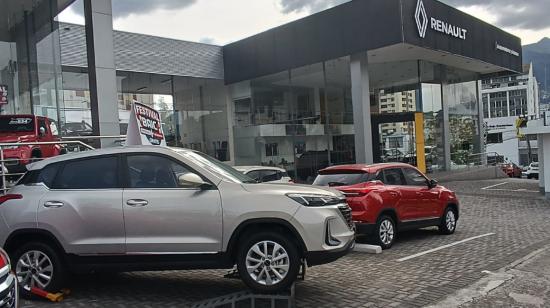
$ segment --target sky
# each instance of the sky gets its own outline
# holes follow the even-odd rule
[[[247,37],[348,1],[350,0],[153,0],[113,0],[114,29],[118,30],[198,42],[222,45]],[[442,0],[442,1],[478,18],[500,27],[522,39],[523,44],[535,43],[546,37],[550,37],[550,0]],[[79,0],[59,15],[59,21],[83,24],[82,10],[82,0]]]

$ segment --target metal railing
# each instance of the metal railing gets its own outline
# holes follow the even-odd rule
[[[5,150],[16,150],[20,147],[49,146],[62,145],[63,147],[61,154],[73,152],[79,152],[83,151],[94,150],[95,148],[81,141],[76,140],[72,141],[63,141],[41,142],[24,142],[4,143],[0,143],[0,167],[1,177],[0,194],[5,194],[24,174],[25,167],[27,164],[45,159],[44,157],[29,157],[24,158],[14,157],[6,157]],[[15,172],[10,171],[15,169]],[[26,162],[23,164],[20,162]]]

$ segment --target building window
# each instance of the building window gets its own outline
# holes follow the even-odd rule
[[[278,144],[276,143],[269,143],[271,144],[266,144],[265,147],[266,153],[266,157],[269,157],[278,156]]]
[[[487,135],[487,143],[490,144],[496,144],[503,143],[503,134],[501,133],[491,133]]]

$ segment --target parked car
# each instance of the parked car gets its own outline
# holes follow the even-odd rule
[[[52,120],[45,117],[30,115],[2,115],[0,118],[0,143],[22,143],[45,142],[51,142],[60,141],[59,135],[56,123]],[[26,172],[25,166],[32,161],[42,158],[46,158],[58,155],[64,153],[65,150],[60,144],[54,145],[31,145],[19,146],[15,145],[7,147],[3,147],[4,159],[6,160],[5,165],[11,173]]]
[[[459,203],[455,193],[431,180],[413,166],[401,163],[388,163],[386,164],[362,165],[349,165],[330,167],[320,171],[313,185],[334,187],[343,192],[347,197],[348,203],[352,209],[352,214],[358,234],[373,236],[376,243],[384,249],[390,248],[394,243],[398,231],[434,226],[438,226],[442,234],[454,234],[459,216]]]
[[[231,269],[236,264],[241,278],[253,291],[276,292],[288,287],[295,281],[303,259],[309,267],[331,262],[345,255],[352,248],[355,236],[350,209],[343,194],[339,191],[318,187],[276,184],[260,184],[229,166],[204,154],[190,150],[142,146],[111,148],[60,156],[31,164],[27,173],[2,199],[0,214],[6,220],[0,220],[0,245],[7,250],[17,266],[16,273],[22,286],[37,285],[48,291],[58,291],[64,284],[67,273],[109,270],[121,271],[191,269]],[[28,275],[29,266],[28,257],[32,264],[40,264],[35,273]]]
[[[234,168],[239,171],[260,183],[291,183],[293,182],[285,169],[275,167],[259,166],[238,166]]]
[[[500,166],[504,173],[511,178],[521,178],[522,176],[522,170],[520,167],[513,163],[508,163],[504,164],[500,164]]]
[[[539,177],[539,164],[538,162],[534,162],[530,164],[525,172],[523,172],[523,175],[529,179],[536,178],[534,179],[538,179]]]
[[[16,276],[13,274],[11,265],[10,260],[8,255],[5,251],[0,248],[0,307],[5,308],[18,308],[18,289]]]

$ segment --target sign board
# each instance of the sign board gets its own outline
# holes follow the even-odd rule
[[[8,87],[5,85],[0,85],[0,106],[3,105],[7,105],[8,103]]]
[[[545,111],[544,114],[544,125],[546,126],[550,126],[550,111]]]
[[[165,136],[164,136],[160,114],[154,109],[135,101],[132,106],[128,127],[126,145],[145,145],[166,146]]]
[[[436,31],[461,40],[466,40],[467,36],[468,30],[461,27],[439,19],[434,17],[428,16],[423,0],[418,0],[414,16],[416,23],[419,35],[421,38],[425,38],[428,28],[434,31]]]

